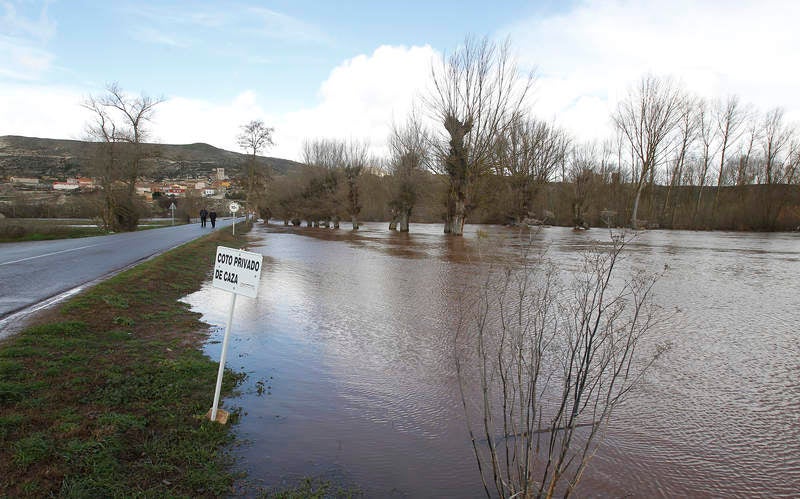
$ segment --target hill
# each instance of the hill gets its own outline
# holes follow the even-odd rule
[[[0,177],[46,177],[62,179],[79,175],[91,176],[90,161],[97,153],[98,143],[84,141],[15,136],[0,136]],[[214,168],[225,168],[226,175],[233,177],[240,173],[246,162],[247,155],[222,149],[203,143],[181,145],[161,144],[144,144],[149,157],[149,174],[155,181],[167,178],[203,178],[209,175]],[[260,164],[270,165],[276,174],[283,174],[302,165],[293,161],[279,158],[258,156]]]

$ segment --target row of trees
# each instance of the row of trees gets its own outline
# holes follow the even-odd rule
[[[777,107],[763,114],[741,103],[737,96],[713,101],[690,95],[670,79],[662,79],[649,75],[621,103],[612,118],[619,132],[618,168],[625,168],[636,187],[632,211],[631,226],[639,226],[639,203],[646,186],[654,196],[656,185],[667,186],[661,209],[652,203],[648,215],[665,225],[674,225],[677,210],[690,211],[688,226],[704,228],[718,224],[717,213],[731,206],[721,206],[720,201],[726,190],[744,193],[753,189],[742,189],[749,185],[775,186],[796,184],[799,178],[800,150],[800,136],[785,122],[783,110]],[[764,228],[773,228],[787,200],[788,189],[767,187],[759,190],[762,194],[750,208],[764,211]],[[678,186],[691,186],[694,199],[681,205],[672,193]],[[704,196],[713,196],[712,202],[703,205]],[[708,192],[710,186],[716,187],[712,193]]]
[[[420,198],[419,191],[442,191],[438,207],[423,209],[444,221],[444,233],[460,235],[468,217],[477,222],[530,223],[545,222],[585,226],[598,224],[680,228],[752,229],[771,230],[800,225],[796,188],[800,158],[800,137],[779,108],[763,113],[742,104],[736,95],[713,101],[691,95],[672,79],[646,75],[621,101],[611,117],[617,134],[603,142],[580,142],[558,125],[531,116],[528,99],[534,76],[520,75],[507,43],[499,45],[487,40],[467,39],[464,45],[432,70],[433,89],[401,125],[395,125],[388,140],[389,157],[369,159],[365,143],[317,139],[308,142],[304,149],[305,179],[282,184],[268,212],[288,220],[338,224],[338,218],[351,217],[355,229],[360,211],[359,188],[364,171],[388,178],[370,184],[381,188],[370,195],[380,197],[389,208],[390,228],[407,231],[411,215]],[[427,182],[442,185],[422,187]]]

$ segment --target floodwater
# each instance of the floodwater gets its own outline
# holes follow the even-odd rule
[[[225,401],[226,407],[241,407],[242,418],[234,430],[244,443],[232,450],[254,483],[271,486],[307,476],[320,476],[360,487],[368,497],[480,497],[484,495],[465,425],[452,354],[453,291],[461,290],[476,266],[496,252],[517,252],[513,229],[498,227],[467,227],[464,238],[447,238],[439,225],[413,225],[411,235],[389,233],[383,224],[368,224],[354,235],[350,230],[254,228],[251,250],[265,254],[259,297],[237,299],[227,365],[249,375],[239,395]],[[659,341],[670,341],[673,347],[650,372],[648,379],[615,414],[601,447],[585,473],[578,497],[800,497],[800,234],[764,234],[651,231],[641,233],[627,248],[627,265],[667,271],[656,285],[656,301],[667,310],[676,310],[667,324],[653,330]],[[599,229],[580,233],[557,227],[542,229],[535,245],[547,247],[549,256],[569,269],[592,240],[607,241],[610,233]],[[207,285],[186,299],[214,328],[206,352],[218,360],[230,295]]]

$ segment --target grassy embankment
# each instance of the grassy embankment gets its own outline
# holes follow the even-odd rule
[[[200,418],[211,405],[218,364],[202,354],[200,347],[207,336],[206,328],[179,298],[199,288],[212,267],[216,245],[239,247],[246,241],[238,232],[236,240],[226,231],[218,231],[136,267],[94,287],[41,317],[37,324],[0,344],[0,497],[33,496],[101,497],[114,496],[218,496],[228,493],[234,480],[222,449],[232,438],[229,428]],[[228,371],[223,390],[230,393],[240,376]]]
[[[0,242],[15,242],[75,238],[104,235],[107,233],[93,224],[88,219],[30,219],[6,218],[0,220]],[[158,220],[156,221],[142,221],[138,230],[144,230],[172,225],[170,220]],[[175,220],[175,226],[185,223]]]

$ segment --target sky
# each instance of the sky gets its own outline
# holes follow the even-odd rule
[[[412,105],[428,88],[431,65],[456,49],[468,35],[502,41],[508,38],[522,70],[535,69],[536,78],[531,101],[532,114],[566,128],[578,140],[600,140],[613,134],[610,116],[619,101],[646,73],[673,78],[692,92],[711,99],[734,95],[763,112],[781,106],[790,122],[800,121],[800,29],[800,1],[674,0],[474,1],[470,0],[304,1],[81,1],[0,0],[0,134],[84,140],[89,116],[80,104],[114,82],[132,94],[162,98],[150,128],[154,141],[173,144],[203,142],[237,152],[236,137],[242,124],[258,119],[275,128],[275,145],[262,154],[301,161],[303,140],[330,138],[369,141],[376,155],[383,152],[393,122],[403,122]]]

